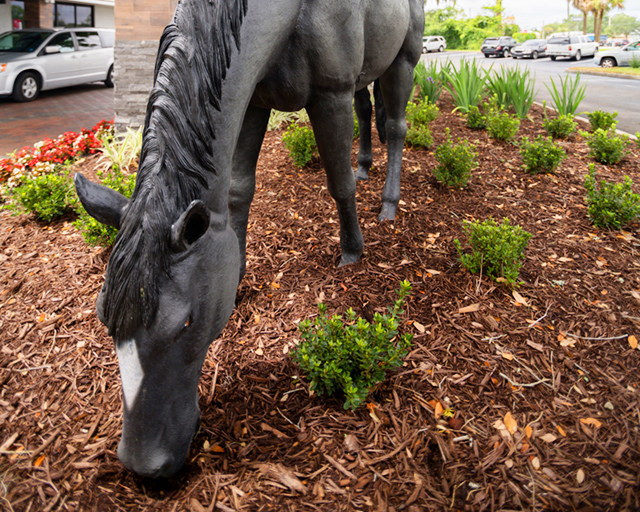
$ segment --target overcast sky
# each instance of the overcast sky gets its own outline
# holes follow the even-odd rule
[[[566,20],[567,6],[566,0],[538,0],[534,1],[524,0],[503,0],[504,16],[515,16],[515,22],[523,29],[540,29],[543,23],[547,24],[557,21]],[[491,0],[457,0],[456,6],[464,11],[466,15],[474,17],[480,14],[483,6],[496,3]],[[610,11],[614,14],[622,12],[640,19],[640,0],[626,0],[626,9]],[[426,9],[436,9],[436,0],[427,0]],[[571,8],[571,14],[579,15],[581,11]],[[441,6],[445,3],[441,1]]]

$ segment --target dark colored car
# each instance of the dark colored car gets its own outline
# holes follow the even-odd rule
[[[532,39],[517,45],[511,49],[511,54],[512,58],[528,58],[535,59],[546,56],[547,39]]]
[[[498,57],[509,57],[512,48],[518,44],[515,39],[509,36],[504,36],[502,37],[494,37],[486,38],[482,44],[481,50],[485,57],[495,56]]]

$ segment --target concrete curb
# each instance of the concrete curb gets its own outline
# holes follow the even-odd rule
[[[565,72],[575,74],[579,73],[583,75],[588,75],[609,77],[626,79],[635,80],[640,80],[640,76],[636,76],[623,74],[619,73],[609,73],[601,71],[597,69],[592,70],[588,70],[575,68],[567,68]]]

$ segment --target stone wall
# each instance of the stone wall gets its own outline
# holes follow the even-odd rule
[[[127,126],[135,129],[143,125],[148,98],[153,84],[153,73],[158,45],[164,27],[170,23],[178,0],[116,0],[115,7],[116,40],[115,49],[115,123],[117,132],[125,132]]]
[[[145,113],[148,99],[153,83],[153,74],[157,50],[159,41],[146,41],[116,40],[115,47],[115,126],[117,132],[125,132],[127,126],[136,129],[144,124]]]

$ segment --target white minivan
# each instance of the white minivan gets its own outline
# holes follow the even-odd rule
[[[446,48],[446,41],[444,37],[440,36],[427,36],[423,38],[423,46],[422,53],[427,53],[433,51],[443,52]]]
[[[31,29],[11,31],[0,34],[0,95],[11,95],[15,101],[23,102],[35,100],[41,91],[103,80],[107,87],[113,87],[114,42],[115,30],[84,27],[82,28],[48,29]]]

